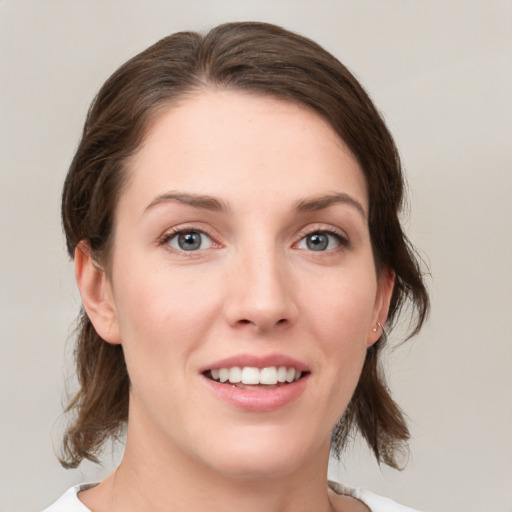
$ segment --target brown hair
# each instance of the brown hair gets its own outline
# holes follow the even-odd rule
[[[419,265],[412,247],[403,233],[398,217],[403,201],[404,182],[398,152],[384,122],[367,94],[350,72],[335,58],[311,40],[272,25],[261,23],[229,23],[214,28],[204,36],[194,32],[182,32],[166,37],[127,62],[110,77],[100,90],[88,113],[81,141],[66,178],[62,199],[62,216],[69,254],[73,257],[75,249],[81,241],[87,244],[96,260],[107,269],[116,204],[125,181],[124,164],[140,145],[148,126],[158,110],[192,92],[207,88],[225,88],[272,96],[308,106],[326,119],[357,158],[365,174],[369,193],[369,227],[377,268],[390,268],[396,276],[387,325],[391,329],[404,305],[409,301],[416,313],[411,335],[418,332],[427,315],[429,304]],[[82,309],[80,316],[75,354],[80,389],[67,407],[77,415],[64,436],[62,465],[75,468],[84,458],[95,461],[104,441],[121,433],[128,418],[128,397],[130,383],[121,346],[104,343]],[[369,349],[357,388],[347,410],[333,430],[331,445],[337,456],[356,428],[361,432],[379,461],[397,468],[395,453],[410,436],[402,413],[391,397],[379,366],[379,355],[386,340],[385,335]]]

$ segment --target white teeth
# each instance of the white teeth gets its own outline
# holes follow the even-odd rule
[[[255,367],[233,367],[229,368],[211,369],[211,379],[224,383],[228,381],[233,384],[240,383],[248,385],[275,385],[278,383],[291,383],[300,379],[302,375],[302,372],[291,367],[280,366],[282,367],[268,367],[260,369]]]
[[[287,369],[286,367],[282,366],[278,368],[277,374],[277,378],[278,382],[283,383],[286,381]]]
[[[277,371],[275,367],[271,367],[267,368],[263,368],[260,373],[260,383],[262,384],[269,385],[273,385],[277,384],[278,380],[277,379]]]
[[[241,368],[237,367],[232,367],[234,368],[229,369],[229,382],[232,383],[237,383],[241,382],[242,378],[242,372]]]
[[[244,367],[242,371],[242,376],[241,380],[243,384],[248,384],[255,385],[260,384],[260,369],[253,367]]]

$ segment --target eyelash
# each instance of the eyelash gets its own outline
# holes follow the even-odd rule
[[[189,255],[202,251],[207,249],[194,250],[186,251],[186,250],[174,248],[170,246],[170,242],[176,237],[180,235],[184,235],[188,233],[197,233],[205,236],[209,238],[212,242],[212,247],[219,247],[221,244],[216,243],[213,237],[208,234],[205,230],[196,228],[192,226],[188,227],[181,227],[173,228],[170,231],[165,233],[159,241],[159,245],[165,246],[169,250],[175,253],[190,253]]]
[[[299,243],[305,239],[309,236],[316,234],[325,234],[334,237],[339,244],[340,247],[348,248],[350,244],[349,240],[345,234],[335,228],[327,226],[316,226],[313,228],[308,228],[304,230],[299,233]],[[336,250],[336,248],[330,250],[324,251],[317,251],[320,252],[331,252]]]
[[[203,251],[208,249],[200,249],[187,251],[182,249],[177,249],[170,246],[170,241],[177,237],[177,236],[189,233],[197,233],[208,237],[212,242],[212,247],[220,247],[220,246],[209,233],[202,229],[199,229],[192,226],[188,227],[181,227],[173,228],[168,232],[163,235],[159,242],[159,245],[165,246],[168,250],[179,253],[190,253],[189,255]],[[345,247],[346,248],[350,246],[349,240],[345,234],[332,227],[316,226],[315,227],[302,230],[298,234],[299,240],[294,244],[295,246],[310,236],[317,234],[324,234],[334,237],[341,247]],[[337,248],[317,252],[334,252]],[[312,252],[316,251],[310,250]]]

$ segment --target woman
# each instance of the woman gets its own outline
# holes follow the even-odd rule
[[[357,511],[411,510],[367,492],[327,483],[327,465],[331,449],[337,456],[355,429],[365,437],[378,460],[396,467],[395,453],[409,437],[401,411],[392,400],[379,369],[379,355],[386,338],[384,326],[392,327],[403,305],[409,300],[417,312],[414,334],[420,329],[428,309],[428,299],[418,265],[397,218],[403,199],[403,179],[394,142],[367,94],[343,65],[310,40],[265,23],[236,23],[219,26],[204,36],[181,32],[164,39],[127,62],[105,83],[90,109],[80,144],[64,185],[62,212],[69,253],[74,258],[76,277],[83,303],[76,353],[80,390],[69,407],[77,416],[65,435],[63,465],[74,468],[85,458],[95,461],[104,440],[126,433],[125,453],[118,469],[101,483],[72,488],[50,510],[103,512],[152,510]]]

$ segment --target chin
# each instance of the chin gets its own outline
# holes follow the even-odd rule
[[[233,453],[228,460],[224,459],[212,461],[211,467],[218,474],[231,478],[246,480],[263,480],[267,478],[271,478],[284,477],[294,473],[300,468],[302,464],[298,457],[284,457],[280,456],[251,458]]]
[[[240,436],[226,436],[225,443],[217,443],[215,448],[209,447],[207,464],[218,473],[234,478],[245,479],[258,479],[273,478],[292,474],[319,457],[323,458],[324,452],[329,454],[329,439],[318,447],[306,442],[303,437],[292,433],[268,432],[264,436],[257,432],[248,432]]]

